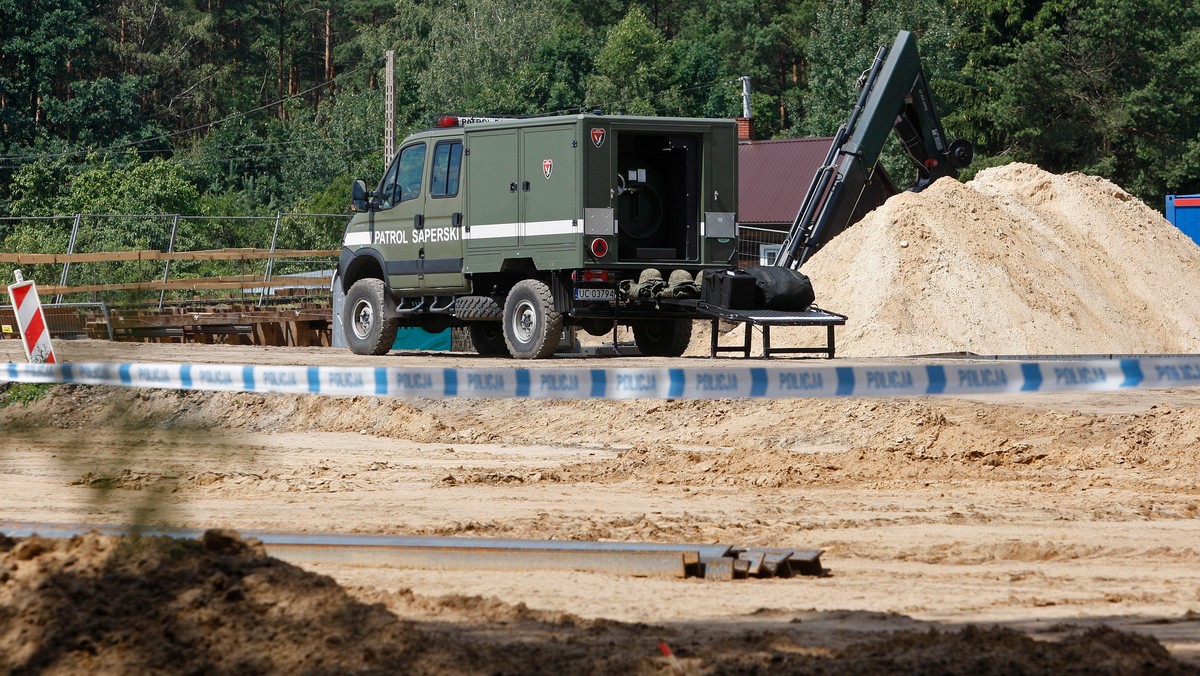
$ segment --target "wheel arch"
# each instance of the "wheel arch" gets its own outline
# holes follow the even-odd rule
[[[383,257],[378,251],[368,248],[359,249],[355,251],[343,248],[340,256],[338,273],[343,292],[348,292],[355,282],[365,278],[374,278],[382,280],[387,291],[391,291],[387,278],[384,272],[385,268]]]

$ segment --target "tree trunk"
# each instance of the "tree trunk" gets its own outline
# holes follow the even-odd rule
[[[283,120],[286,116],[283,100],[284,96],[284,78],[285,30],[285,0],[278,0],[277,4],[278,14],[277,86],[277,99],[279,103],[278,117]]]

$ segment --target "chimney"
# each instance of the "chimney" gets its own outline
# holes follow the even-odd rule
[[[754,122],[753,118],[747,117],[736,117],[738,141],[748,141],[753,140],[754,134]]]
[[[739,79],[742,84],[742,98],[743,116],[736,118],[739,141],[749,141],[753,140],[754,134],[754,126],[750,103],[751,97],[750,76],[742,76]]]

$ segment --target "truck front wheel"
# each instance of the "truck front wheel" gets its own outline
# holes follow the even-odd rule
[[[382,279],[366,278],[355,282],[347,293],[343,310],[343,327],[348,346],[354,354],[367,355],[386,355],[391,349],[395,340],[399,323],[398,319],[386,317],[384,311],[387,293]]]
[[[563,315],[554,309],[551,291],[547,285],[538,280],[526,279],[517,283],[507,295],[503,315],[503,328],[505,341],[511,355],[516,358],[527,359],[545,358],[553,354],[558,346],[563,327]]]
[[[673,320],[644,320],[633,322],[631,327],[633,332],[635,343],[643,355],[651,356],[674,357],[681,356],[686,350],[690,341],[692,330],[692,321],[687,319],[675,319]]]
[[[505,356],[509,354],[502,323],[493,321],[483,322],[477,321],[470,324],[469,331],[471,342],[477,353],[483,356]]]

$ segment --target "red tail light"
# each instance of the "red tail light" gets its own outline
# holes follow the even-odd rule
[[[580,271],[574,271],[571,276],[573,281],[578,282],[601,282],[605,283],[609,281],[609,273],[604,270],[584,270]]]

